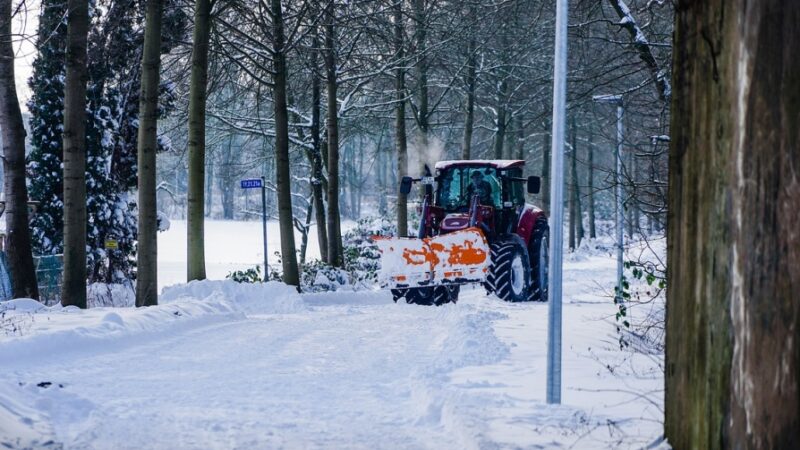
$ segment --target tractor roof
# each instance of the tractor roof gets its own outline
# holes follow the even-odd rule
[[[482,166],[491,167],[499,170],[503,170],[515,167],[520,167],[524,166],[525,162],[524,160],[450,160],[446,161],[436,162],[435,169],[442,170],[453,167],[466,166]]]

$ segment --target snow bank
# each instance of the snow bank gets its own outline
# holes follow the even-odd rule
[[[202,280],[164,288],[161,295],[160,300],[163,304],[168,304],[178,301],[189,299],[196,299],[210,302],[221,301],[228,301],[239,311],[250,314],[297,313],[306,309],[302,299],[295,288],[280,282],[256,283],[238,283],[227,280]]]
[[[5,326],[0,331],[0,360],[3,366],[33,364],[43,358],[64,358],[75,353],[106,351],[148,341],[170,337],[188,329],[219,322],[244,319],[247,314],[267,314],[300,312],[306,308],[295,288],[276,282],[261,284],[241,284],[230,281],[198,281],[165,289],[158,306],[146,308],[94,308],[85,310],[57,305],[49,308],[31,299],[17,299],[0,304],[0,316]]]
[[[44,307],[34,311],[27,308],[15,309],[18,301],[4,302],[0,307],[0,313],[5,319],[16,324],[12,329],[4,329],[0,337],[0,360],[5,367],[35,363],[43,358],[65,358],[76,353],[96,352],[126,346],[143,340],[172,335],[188,328],[219,321],[240,319],[245,316],[225,301],[209,302],[186,299],[179,302],[147,308],[98,308],[83,310],[73,307]]]
[[[0,312],[11,311],[34,313],[48,308],[41,303],[33,299],[27,298],[20,298],[6,301],[0,304]]]

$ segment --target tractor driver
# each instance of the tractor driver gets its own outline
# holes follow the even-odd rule
[[[473,195],[477,194],[479,198],[479,203],[486,206],[492,206],[492,187],[486,180],[485,182],[483,175],[480,170],[476,170],[471,173],[471,182],[468,186],[467,191],[468,197],[472,198]]]

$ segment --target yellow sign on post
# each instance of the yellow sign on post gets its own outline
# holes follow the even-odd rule
[[[104,245],[106,249],[110,249],[114,250],[118,249],[118,241],[114,239],[106,239],[105,241],[105,245]]]

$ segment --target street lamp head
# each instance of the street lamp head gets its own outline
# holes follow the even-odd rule
[[[609,103],[621,105],[623,100],[623,96],[618,94],[617,95],[609,94],[604,95],[596,95],[592,97],[594,102],[603,103]]]

